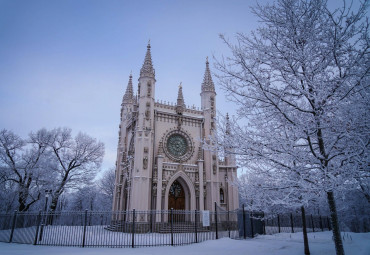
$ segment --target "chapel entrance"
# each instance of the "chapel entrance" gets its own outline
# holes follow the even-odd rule
[[[172,183],[172,184],[169,191],[168,204],[168,208],[169,210],[172,208],[175,210],[185,210],[185,194],[184,189],[180,182],[177,181],[177,180]]]

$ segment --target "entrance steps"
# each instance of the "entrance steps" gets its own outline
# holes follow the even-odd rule
[[[195,224],[191,222],[176,222],[178,223],[174,223],[172,227],[173,233],[194,233],[195,231]],[[132,224],[128,222],[117,222],[105,227],[106,230],[114,232],[132,232]],[[171,233],[171,224],[169,223],[157,223],[157,224],[154,231],[152,232],[165,233]],[[136,227],[135,228],[135,232],[145,232],[149,231],[150,233],[150,227],[148,223],[142,224],[144,223],[135,223]],[[208,232],[210,231],[209,227],[205,227],[201,226],[198,225],[197,230],[197,232]]]
[[[194,223],[189,223],[185,222],[183,223],[174,223],[173,226],[173,233],[194,233],[195,231],[195,227]],[[160,233],[171,233],[171,225],[169,224],[167,224],[160,228],[159,234]],[[197,226],[197,232],[208,232],[210,231],[208,227]]]

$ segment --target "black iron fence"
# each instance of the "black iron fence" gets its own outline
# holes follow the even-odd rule
[[[177,245],[183,245],[226,237],[237,239],[252,237],[258,234],[270,234],[282,232],[295,232],[302,231],[302,221],[300,216],[290,214],[271,216],[267,216],[262,213],[247,212],[242,209],[231,211],[225,211],[216,205],[214,211],[178,211],[174,210],[158,211],[140,211],[104,212],[89,211],[79,212],[36,212],[5,214],[0,214],[0,241],[39,245],[94,247],[131,247]],[[315,216],[306,216],[306,224],[309,231],[317,231],[330,230],[330,225],[327,217]]]
[[[263,230],[264,234],[272,234],[284,232],[290,233],[301,232],[303,231],[303,223],[301,215],[285,214],[280,214],[272,216],[264,216],[267,218],[263,222]],[[307,232],[317,232],[331,230],[330,218],[326,216],[316,215],[306,215],[306,226]]]

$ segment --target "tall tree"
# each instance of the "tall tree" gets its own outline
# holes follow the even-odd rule
[[[316,192],[325,191],[332,218],[333,232],[337,254],[344,254],[338,223],[333,192],[350,186],[369,187],[369,170],[365,161],[368,157],[369,143],[368,137],[370,104],[369,89],[369,45],[368,24],[366,13],[369,1],[361,2],[357,11],[345,5],[333,11],[329,10],[325,0],[279,0],[271,5],[258,5],[251,10],[260,18],[262,26],[248,35],[241,33],[237,34],[235,44],[221,36],[233,55],[215,63],[221,73],[218,77],[229,98],[240,106],[237,116],[248,121],[245,127],[232,122],[229,128],[232,135],[223,134],[218,137],[226,148],[234,148],[228,152],[240,154],[241,164],[254,171],[281,181],[285,189],[295,189]]]
[[[115,168],[109,168],[103,172],[101,179],[98,180],[97,185],[100,191],[104,197],[107,205],[111,206],[113,202],[113,198],[115,185]]]
[[[45,161],[43,157],[46,151],[46,147],[49,138],[46,130],[42,129],[34,133],[30,133],[29,137],[26,141],[10,131],[4,129],[0,131],[0,178],[2,183],[7,190],[7,192],[12,190],[17,194],[18,206],[18,211],[27,211],[35,203],[39,200],[42,192],[42,188],[47,178],[45,172],[47,161]]]
[[[60,195],[64,192],[66,188],[81,188],[81,186],[88,184],[95,176],[101,164],[104,154],[104,144],[85,134],[79,133],[74,139],[71,134],[71,129],[65,128],[59,128],[50,131],[50,140],[47,147],[50,148],[55,163],[52,169],[57,175],[52,194],[52,198],[50,208],[50,210],[55,210],[57,206]]]

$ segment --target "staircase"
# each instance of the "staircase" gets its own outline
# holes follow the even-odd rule
[[[194,233],[195,231],[195,227],[194,223],[189,223],[185,222],[183,223],[174,223],[173,226],[173,233]],[[171,225],[168,223],[163,226],[160,229],[159,233],[171,233]],[[210,231],[209,228],[205,227],[199,227],[198,225],[197,230],[197,232],[208,232]]]
[[[173,224],[172,229],[173,229],[173,233],[194,233],[195,231],[195,226],[193,222],[178,222]],[[114,232],[131,232],[132,230],[132,224],[128,222],[117,222],[105,227],[106,230]],[[157,224],[157,229],[158,233],[171,233],[171,224],[169,223],[160,223],[159,227]],[[209,227],[198,226],[197,231],[198,232],[208,232],[210,231]],[[139,231],[140,233],[140,224],[136,223],[138,228],[135,232]],[[149,224],[144,224],[147,225],[149,231]]]
[[[114,232],[128,232],[130,230],[130,226],[127,223],[123,222],[118,222],[113,224],[112,224],[104,228],[106,229],[106,230]]]

